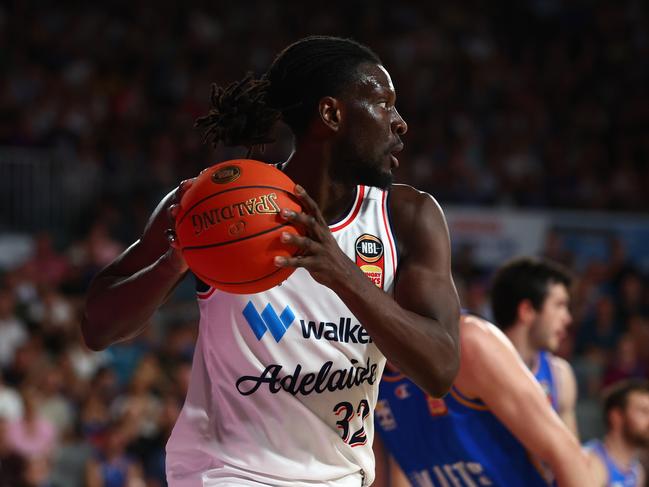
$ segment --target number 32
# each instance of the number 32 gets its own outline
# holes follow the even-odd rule
[[[343,416],[340,420],[336,421],[337,428],[341,430],[341,436],[344,442],[348,443],[351,447],[360,446],[366,444],[367,438],[363,423],[370,413],[370,408],[367,400],[361,399],[356,410],[351,403],[344,401],[337,404],[333,410],[336,416]],[[350,423],[357,414],[361,419],[361,427],[354,432],[350,438]]]

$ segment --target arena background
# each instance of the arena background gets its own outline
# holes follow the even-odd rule
[[[26,486],[100,486],[96,467],[103,457],[135,459],[130,474],[152,486],[164,485],[164,444],[184,398],[196,329],[192,279],[186,280],[143,336],[96,354],[84,349],[78,332],[84,292],[92,275],[137,237],[156,202],[182,179],[196,175],[204,166],[242,153],[205,147],[192,122],[207,109],[210,82],[229,83],[251,69],[259,75],[279,49],[302,36],[316,33],[350,36],[375,48],[394,78],[400,111],[410,126],[396,179],[431,192],[447,213],[453,245],[455,277],[465,306],[489,316],[487,288],[493,269],[511,255],[544,254],[569,266],[578,276],[573,302],[574,322],[561,352],[575,367],[579,388],[578,421],[583,440],[603,433],[598,401],[602,387],[625,377],[649,376],[649,212],[649,4],[640,0],[591,1],[531,0],[520,1],[386,2],[354,0],[321,2],[222,1],[187,4],[133,0],[95,6],[82,2],[11,2],[0,5],[0,423],[0,459],[24,473]],[[34,426],[32,438],[16,434],[25,423]],[[3,474],[0,486],[18,485]]]

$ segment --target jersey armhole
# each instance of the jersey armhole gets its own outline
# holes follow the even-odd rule
[[[193,274],[195,281],[195,288],[196,294],[199,299],[206,299],[210,297],[213,293],[215,289],[201,280],[194,274]]]

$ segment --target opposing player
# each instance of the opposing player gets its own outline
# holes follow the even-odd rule
[[[638,459],[640,449],[649,447],[649,382],[642,380],[627,380],[612,385],[607,392],[604,402],[604,414],[606,422],[607,431],[603,441],[593,440],[585,444],[590,459],[595,480],[594,487],[641,487],[645,485],[645,472]]]
[[[448,232],[441,209],[431,197],[408,186],[390,185],[407,126],[395,108],[395,92],[389,75],[374,52],[353,41],[329,37],[310,37],[297,42],[281,52],[260,81],[249,76],[225,89],[214,88],[210,113],[198,121],[212,142],[248,147],[269,142],[269,133],[278,119],[289,125],[296,138],[296,151],[283,169],[299,185],[295,189],[306,211],[301,213],[281,212],[281,218],[306,229],[306,237],[283,235],[282,241],[302,248],[302,256],[276,260],[276,265],[299,268],[282,285],[256,295],[231,295],[206,288],[199,295],[201,321],[187,399],[167,446],[167,474],[170,487],[191,487],[216,485],[357,486],[370,484],[374,478],[373,415],[379,382],[386,356],[432,395],[443,395],[451,385],[459,364],[458,299],[451,276]],[[97,349],[138,334],[188,270],[170,233],[171,247],[164,235],[178,209],[177,202],[191,182],[184,183],[160,202],[141,238],[96,277],[88,293],[83,332],[87,345]]]
[[[545,391],[553,407],[573,433],[578,437],[575,409],[577,394],[576,379],[571,366],[565,359],[554,355],[566,333],[566,329],[571,321],[571,315],[569,310],[570,290],[572,278],[568,272],[552,261],[527,257],[522,257],[510,261],[498,269],[493,281],[491,292],[491,302],[495,323],[507,336]]]
[[[402,374],[387,366],[381,385],[375,420],[378,433],[375,439],[377,462],[376,487],[438,487],[512,486],[538,487],[551,485],[555,479],[559,486],[582,487],[592,485],[586,456],[575,437],[555,412],[542,389],[505,335],[495,326],[475,316],[462,315],[460,326],[462,355],[459,372],[449,394],[444,399],[437,399],[423,391]]]

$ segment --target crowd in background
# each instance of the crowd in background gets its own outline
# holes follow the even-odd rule
[[[397,178],[430,192],[442,202],[524,207],[600,209],[645,212],[649,209],[649,22],[649,7],[640,0],[590,2],[561,0],[420,2],[331,1],[320,5],[289,0],[279,8],[271,2],[218,2],[195,8],[169,2],[150,6],[146,1],[114,2],[101,8],[82,3],[65,10],[56,2],[19,2],[0,6],[0,146],[39,148],[75,162],[76,170],[66,178],[71,190],[79,192],[87,210],[80,226],[32,232],[33,253],[0,273],[0,487],[157,486],[164,485],[164,445],[184,399],[197,328],[192,279],[187,279],[142,336],[102,352],[89,352],[78,334],[85,290],[91,277],[136,238],[153,206],[164,193],[211,162],[231,157],[235,151],[205,147],[192,122],[206,111],[210,82],[229,83],[251,68],[260,75],[279,49],[307,33],[345,34],[367,43],[380,54],[396,82],[399,109],[410,126]],[[649,278],[627,260],[623,244],[612,240],[607,262],[595,260],[580,268],[573,295],[573,325],[561,351],[577,371],[580,399],[578,414],[584,437],[601,432],[597,400],[603,386],[625,377],[649,377]],[[467,248],[454,258],[455,276],[465,307],[488,314],[488,285],[493,269],[478,266]],[[544,254],[574,269],[574,258],[560,240],[549,240]]]

